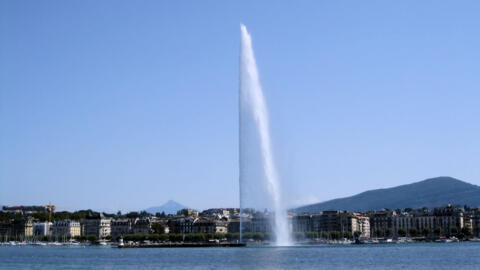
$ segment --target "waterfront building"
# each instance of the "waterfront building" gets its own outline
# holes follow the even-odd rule
[[[392,211],[385,210],[381,211],[375,211],[371,213],[370,214],[370,225],[371,237],[387,237],[392,235],[393,231],[393,224],[392,217],[396,214],[395,211]]]
[[[52,235],[57,236],[63,236],[76,237],[81,235],[81,229],[80,222],[71,220],[64,220],[62,221],[55,221],[52,226]]]
[[[90,235],[94,235],[101,239],[106,238],[106,237],[111,235],[111,220],[110,218],[106,218],[102,213],[99,218],[87,218],[82,221],[83,225],[82,231],[83,230],[82,234],[86,236]]]
[[[268,215],[262,214],[256,214],[251,220],[251,232],[254,233],[258,233],[256,232],[263,233],[271,233],[272,231],[272,219],[273,218]]]
[[[193,232],[196,233],[227,233],[228,229],[226,220],[216,220],[204,217],[200,217],[195,220],[193,224]]]
[[[435,208],[433,212],[436,220],[436,225],[442,228],[442,234],[450,234],[453,228],[456,228],[458,232],[464,227],[464,223],[463,210],[459,208],[453,207],[452,205],[448,205],[444,207]]]
[[[116,238],[122,235],[132,234],[132,219],[128,219],[124,218],[126,219],[115,219],[111,221],[111,234],[112,238]]]
[[[227,226],[227,231],[231,233],[239,233],[240,231],[240,219],[230,219]]]
[[[169,225],[170,233],[174,233],[179,234],[179,233],[184,234],[193,233],[193,225],[195,218],[190,216],[191,217],[181,217],[170,220],[168,224]]]
[[[353,213],[353,215],[354,215],[358,218],[359,230],[361,233],[360,238],[370,238],[370,218],[367,216],[360,213]]]
[[[349,235],[347,236],[349,237],[353,237],[355,232],[361,232],[360,225],[360,223],[358,217],[348,212],[344,212],[339,214],[339,223],[340,227],[338,231],[341,233],[342,237]]]
[[[292,231],[295,232],[301,232],[299,233],[309,232],[313,231],[312,219],[312,215],[310,214],[302,214],[298,215],[294,215],[292,218]]]
[[[168,224],[168,220],[167,219],[163,219],[153,218],[150,220],[151,224],[151,229],[153,233],[162,234],[167,234],[170,232],[170,228]]]
[[[33,230],[34,235],[43,236],[51,235],[52,225],[53,225],[52,222],[35,222],[33,225]]]
[[[480,207],[478,207],[470,210],[470,212],[472,219],[472,232],[474,236],[479,237],[480,237]]]
[[[134,223],[132,228],[134,234],[150,234],[151,232],[151,222],[149,218],[137,218]]]
[[[340,211],[334,210],[329,210],[327,211],[323,211],[320,217],[319,222],[319,232],[327,232],[338,231],[340,230],[339,217]]]
[[[33,220],[31,217],[27,217],[19,220],[14,220],[13,223],[13,227],[12,234],[15,235],[23,237],[29,237],[33,236]]]
[[[7,240],[9,236],[12,235],[12,221],[1,221],[0,224],[0,241],[5,241],[6,238]]]
[[[227,231],[230,233],[239,233],[240,231],[240,217],[236,217],[238,218],[230,219],[227,226]],[[243,232],[252,232],[252,221],[251,217],[245,216],[243,217],[242,218],[242,224]]]

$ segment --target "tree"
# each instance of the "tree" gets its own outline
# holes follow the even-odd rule
[[[151,226],[151,228],[154,234],[164,234],[165,232],[165,226],[163,224],[159,223],[153,223]]]
[[[240,233],[228,233],[224,236],[226,237],[228,241],[237,240],[239,239],[240,235]]]
[[[412,227],[409,231],[411,237],[415,237],[418,233],[418,229],[414,227]]]
[[[434,230],[434,234],[438,237],[441,235],[442,231],[441,227],[436,227]]]
[[[246,232],[244,233],[243,234],[243,239],[252,239],[253,235],[254,234],[250,232]]]
[[[422,231],[423,236],[428,237],[430,234],[430,229],[428,228],[424,228]]]
[[[355,231],[354,233],[354,237],[357,238],[359,238],[360,237],[362,233],[359,231]]]
[[[377,237],[382,237],[383,235],[383,230],[379,228],[379,229],[376,230],[375,233]]]
[[[165,212],[160,212],[162,213],[158,212],[155,214],[156,217],[161,218],[165,218],[166,216]]]
[[[305,234],[300,232],[295,232],[293,235],[295,240],[300,240],[305,238]]]
[[[390,237],[392,234],[392,230],[389,228],[388,227],[385,231],[385,235],[386,237]]]
[[[454,226],[452,228],[451,226],[450,233],[455,236],[457,233],[458,235],[458,228]]]
[[[400,237],[405,237],[406,235],[406,230],[402,228],[398,229],[398,232],[397,232]]]
[[[306,238],[310,239],[314,239],[318,238],[318,233],[316,232],[306,232],[305,235]]]
[[[263,233],[257,232],[253,234],[253,239],[259,241],[259,240],[263,240],[264,238],[264,237]]]
[[[133,219],[138,218],[140,217],[138,213],[138,212],[133,211],[126,214],[127,219],[128,218]]]
[[[95,243],[98,239],[99,238],[95,235],[89,235],[85,238],[91,243]]]
[[[466,236],[467,236],[467,237],[472,235],[471,229],[467,227],[463,227],[461,230],[462,233]]]
[[[151,216],[149,213],[144,210],[140,212],[139,216],[142,218],[148,217]]]
[[[331,233],[330,231],[330,238],[336,240],[338,240],[340,236],[340,232],[336,231],[332,231]]]
[[[168,237],[171,242],[179,242],[183,241],[183,235],[181,234],[169,234]]]

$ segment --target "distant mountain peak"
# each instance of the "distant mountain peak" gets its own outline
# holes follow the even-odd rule
[[[156,206],[145,209],[146,212],[153,214],[158,213],[165,212],[165,214],[175,214],[180,210],[188,207],[181,204],[171,199],[167,201],[167,202],[160,206]]]
[[[432,208],[448,204],[459,205],[466,205],[474,207],[480,206],[480,187],[449,176],[441,176],[427,179],[417,182],[389,188],[378,189],[366,191],[353,196],[331,200],[324,202],[303,206],[295,209],[298,212],[310,212],[314,213],[326,210],[336,210],[359,211],[379,210],[385,208],[391,209],[418,208],[425,207]]]

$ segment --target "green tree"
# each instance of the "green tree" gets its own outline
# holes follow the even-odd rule
[[[330,234],[330,238],[334,240],[338,240],[340,237],[340,232],[336,231],[331,231]]]
[[[149,236],[149,240],[153,241],[154,242],[158,242],[160,238],[160,234],[150,234]]]
[[[452,228],[451,226],[450,233],[455,236],[456,235],[458,234],[458,228],[454,226]]]
[[[376,236],[378,237],[382,237],[383,235],[383,230],[379,228],[375,231]]]
[[[357,238],[359,238],[360,237],[362,233],[359,231],[355,231],[354,233],[354,237]]]
[[[442,232],[442,228],[440,227],[436,227],[434,230],[434,232],[435,236],[439,237],[440,236]]]
[[[133,211],[128,213],[127,212],[126,217],[132,219],[139,218],[140,216],[138,213],[138,212]]]
[[[461,231],[464,235],[468,237],[472,235],[472,233],[470,229],[471,228],[465,227],[464,226],[461,230]]]
[[[426,227],[426,229],[425,227],[422,231],[423,236],[428,237],[430,234],[430,229]]]
[[[99,238],[95,235],[87,235],[86,239],[91,243],[95,243],[98,239]]]
[[[304,233],[299,232],[295,232],[294,234],[293,232],[294,239],[298,241],[299,240],[304,239],[305,237]]]
[[[413,237],[417,236],[418,232],[418,229],[414,227],[412,227],[409,231],[410,236]]]
[[[308,239],[314,239],[318,238],[318,233],[316,232],[306,232],[305,235]]]
[[[143,210],[143,211],[140,212],[139,215],[141,218],[150,217],[151,215],[147,212]]]
[[[165,212],[162,211],[161,213],[159,212],[158,212],[154,215],[159,218],[165,218],[166,216]]]
[[[179,242],[183,241],[183,235],[181,234],[169,234],[168,237],[169,241],[174,242]]]
[[[251,239],[252,239],[253,235],[253,233],[249,232],[244,232],[243,234],[243,238],[244,240]]]
[[[385,235],[386,237],[390,237],[392,234],[392,230],[389,228],[388,227],[385,231]]]
[[[253,239],[258,241],[259,240],[264,240],[264,234],[259,232],[257,232],[253,234]]]
[[[400,237],[405,237],[406,235],[406,230],[402,228],[398,229],[398,232],[397,232]]]
[[[228,233],[225,235],[228,241],[237,240],[239,239],[240,235],[240,233]]]
[[[165,226],[163,224],[156,222],[158,223],[153,223],[151,226],[151,228],[154,234],[164,234],[165,232]]]

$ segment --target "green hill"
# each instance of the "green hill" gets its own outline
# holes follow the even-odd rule
[[[480,206],[480,187],[451,177],[437,177],[410,184],[390,188],[373,190],[368,191],[349,197],[336,199],[300,207],[293,210],[299,213],[304,212],[314,213],[326,210],[337,210],[360,211],[377,210],[385,208],[391,209],[418,208],[426,207],[431,208],[448,204],[459,205]]]

